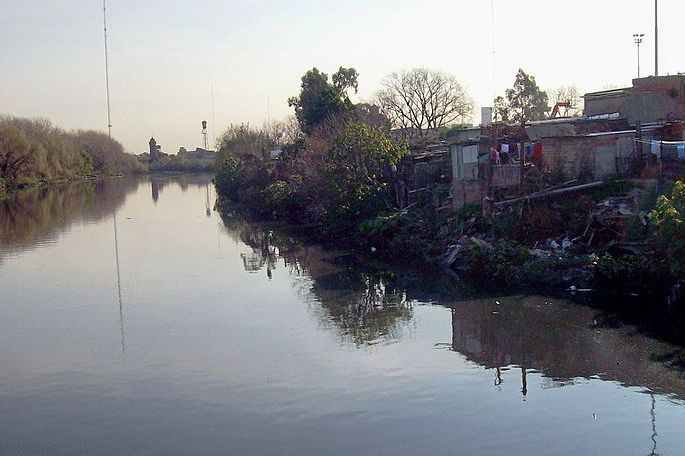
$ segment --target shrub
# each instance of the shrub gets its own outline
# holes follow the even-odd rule
[[[685,269],[685,183],[682,181],[676,181],[673,187],[670,197],[663,195],[659,196],[657,200],[655,209],[651,213],[652,219],[657,228],[657,244],[667,260],[670,272],[675,276],[679,276]]]
[[[593,280],[596,286],[611,292],[659,292],[664,290],[664,277],[668,277],[669,273],[664,263],[651,257],[640,255],[626,255],[614,257],[610,253],[605,253],[597,259],[594,270]]]
[[[407,151],[391,141],[384,132],[364,124],[350,123],[333,144],[324,164],[324,174],[333,196],[333,217],[329,222],[330,227],[337,230],[353,231],[358,223],[377,214],[387,208],[389,204],[387,190],[393,168]]]
[[[230,155],[225,157],[214,180],[214,184],[218,195],[233,202],[237,202],[239,198],[239,192],[245,180],[245,175],[244,173],[245,163],[241,160]]]

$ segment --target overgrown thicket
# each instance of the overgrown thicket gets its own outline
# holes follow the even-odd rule
[[[671,192],[670,196],[661,195],[657,200],[655,209],[651,212],[652,220],[657,228],[657,247],[661,252],[660,259],[665,262],[671,275],[680,278],[685,270],[685,181],[676,181]]]
[[[134,156],[125,153],[121,144],[104,134],[93,131],[77,131],[67,132],[53,125],[46,119],[30,119],[4,116],[0,116],[0,178],[10,186],[43,182],[50,182],[100,174],[105,175],[125,174],[144,171],[143,167]]]
[[[407,150],[404,146],[391,140],[389,136],[389,122],[375,105],[351,103],[348,91],[357,90],[357,72],[353,69],[341,68],[330,78],[315,68],[303,76],[300,95],[289,100],[289,104],[295,108],[295,119],[278,125],[270,125],[255,130],[248,125],[231,126],[221,139],[219,153],[221,164],[215,180],[217,191],[225,206],[246,208],[251,212],[312,226],[328,236],[357,235],[360,224],[371,218],[395,211],[393,188],[397,165]],[[278,146],[281,151],[277,159],[272,159],[268,153]]]

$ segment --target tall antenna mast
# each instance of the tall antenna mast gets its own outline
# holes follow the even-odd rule
[[[659,76],[658,65],[658,0],[655,0],[655,4],[654,7],[655,11],[654,15],[655,25],[655,76]]]
[[[108,59],[107,31],[106,12],[106,0],[103,0],[103,14],[104,36],[105,63],[106,75],[106,83],[107,105],[108,134],[111,138],[111,126],[112,128],[111,119],[110,94],[109,82]]]
[[[215,112],[214,91],[214,87],[212,83],[211,87],[211,91],[212,113],[212,132],[213,148],[217,147],[216,146],[216,139],[215,118]]]
[[[496,40],[495,5],[495,1],[491,0],[491,14],[492,48],[492,95],[493,103],[497,95],[497,91],[496,64]]]

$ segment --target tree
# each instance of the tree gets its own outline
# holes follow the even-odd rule
[[[659,257],[665,258],[670,270],[674,277],[681,277],[685,267],[685,182],[679,180],[675,182],[670,196],[662,195],[658,197],[655,208],[651,213],[651,220],[657,228],[657,245],[663,254]]]
[[[544,119],[549,110],[547,93],[541,90],[538,86],[533,76],[527,74],[521,69],[519,69],[512,88],[506,90],[505,97],[499,96],[494,100],[495,113],[499,116],[502,121],[520,123],[522,124],[528,121]]]
[[[390,131],[392,126],[389,118],[385,115],[383,113],[378,105],[367,103],[359,103],[354,106],[353,117],[356,122],[362,123],[379,129],[385,131]]]
[[[397,72],[388,75],[382,82],[382,89],[376,93],[375,100],[384,115],[389,118],[394,128],[405,129],[411,129],[418,136],[423,136],[427,130],[433,130],[450,124],[459,119],[462,122],[470,117],[473,109],[473,103],[470,97],[454,76],[442,72],[419,68]]]
[[[357,92],[358,84],[357,80],[358,74],[354,68],[340,68],[332,77],[332,82],[329,82],[327,74],[320,72],[316,67],[308,71],[302,78],[301,91],[299,96],[289,98],[288,105],[295,108],[296,116],[304,133],[309,134],[320,124],[327,119],[350,110],[353,106],[348,95],[348,90],[353,89]]]
[[[292,115],[280,121],[276,120],[264,123],[262,129],[266,136],[269,142],[276,146],[283,146],[293,144],[299,141],[303,136],[298,122],[295,116]]]
[[[385,132],[364,124],[352,122],[347,125],[340,136],[335,140],[328,155],[324,159],[324,172],[333,196],[333,209],[337,217],[332,225],[339,228],[348,227],[375,214],[386,207],[387,188],[391,180],[392,170],[407,151],[391,141]]]
[[[30,144],[24,133],[14,126],[4,126],[0,128],[0,177],[10,182],[15,182],[20,175],[29,170],[33,160],[33,156],[31,152]]]
[[[562,86],[551,91],[551,100],[558,102],[568,102],[571,106],[563,109],[564,116],[571,116],[575,117],[580,115],[583,110],[583,100],[577,87],[573,86]]]
[[[84,152],[90,157],[97,172],[106,175],[126,174],[134,172],[142,172],[144,169],[143,165],[132,155],[125,153],[122,144],[105,134],[97,131],[89,130],[79,130],[67,135],[71,142],[79,149]]]
[[[246,161],[255,159],[260,161],[265,158],[270,149],[274,147],[280,135],[275,126],[272,130],[269,125],[265,125],[263,129],[254,129],[247,123],[242,123],[238,125],[231,124],[219,139],[218,158],[220,166],[226,156],[232,156],[240,159]]]

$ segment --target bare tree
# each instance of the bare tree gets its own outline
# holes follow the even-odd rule
[[[33,161],[34,155],[31,150],[29,142],[22,131],[13,126],[4,126],[0,128],[0,177],[10,182],[15,182],[20,175],[29,169]]]
[[[577,87],[573,86],[563,86],[552,90],[551,93],[551,99],[557,102],[569,102],[570,107],[565,108],[564,115],[565,117],[570,116],[579,116],[583,110],[583,99]]]
[[[290,144],[297,142],[303,136],[297,119],[295,115],[291,115],[282,120],[274,120],[264,123],[262,129],[269,140],[274,146]]]
[[[423,136],[426,131],[436,129],[450,124],[457,120],[463,122],[470,117],[473,109],[473,101],[454,76],[442,72],[421,68],[417,68],[389,74],[382,82],[382,89],[375,94],[375,102],[380,108],[383,114],[390,119],[393,127],[406,130],[411,129],[417,136]]]

